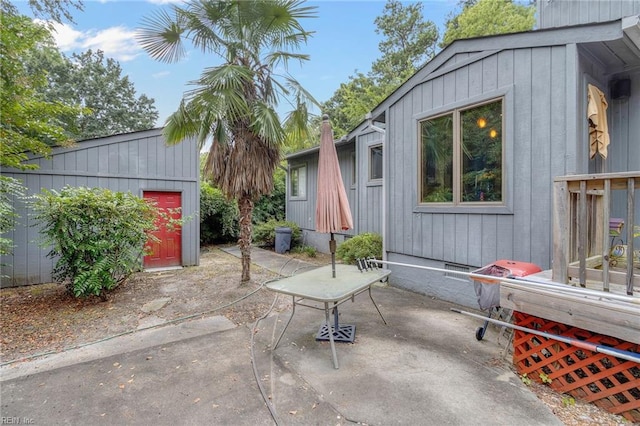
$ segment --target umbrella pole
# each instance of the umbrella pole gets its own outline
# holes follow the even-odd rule
[[[334,234],[331,231],[330,236],[329,246],[331,255],[332,271],[332,277],[334,278],[336,277],[335,264],[335,262],[336,242],[334,238]]]

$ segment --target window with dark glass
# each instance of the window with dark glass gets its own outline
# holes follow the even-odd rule
[[[377,145],[369,148],[370,157],[369,166],[369,180],[377,180],[382,179],[383,175],[383,161],[382,157],[383,153],[382,145]]]
[[[421,154],[420,195],[420,203],[451,203],[456,204],[502,202],[503,198],[503,118],[502,99],[464,109],[455,110],[449,113],[420,121]]]

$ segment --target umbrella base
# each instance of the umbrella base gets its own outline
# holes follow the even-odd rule
[[[344,342],[353,343],[355,338],[355,325],[346,325],[339,325],[337,329],[331,325],[331,327],[333,334],[333,340],[336,342]],[[316,336],[316,341],[326,341],[330,340],[328,326],[324,323],[320,328]]]

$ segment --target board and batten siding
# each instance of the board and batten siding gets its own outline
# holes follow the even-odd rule
[[[66,186],[107,188],[113,191],[126,192],[142,197],[144,191],[169,191],[182,192],[182,217],[192,217],[182,227],[182,262],[184,266],[199,264],[199,221],[197,215],[199,208],[199,160],[196,140],[187,140],[175,146],[165,146],[161,128],[144,131],[83,141],[70,148],[55,148],[49,158],[35,157],[26,162],[40,166],[35,170],[4,169],[1,175],[20,179],[27,189],[27,195],[39,194],[43,189],[59,190]],[[6,236],[12,239],[15,246],[12,256],[2,256],[2,287],[50,282],[54,260],[47,257],[48,249],[39,247],[39,229],[33,225],[31,214],[23,200],[13,199],[19,217],[17,227]]]
[[[286,219],[295,223],[303,230],[315,230],[315,215],[316,201],[317,181],[318,157],[317,153],[311,154],[295,158],[288,161],[289,170],[301,166],[306,166],[306,197],[291,198],[291,183],[289,179],[291,173],[287,173],[286,192],[287,199],[286,206]]]
[[[354,218],[358,234],[365,233],[373,233],[382,234],[382,211],[383,207],[382,190],[382,180],[371,181],[369,178],[370,174],[370,148],[379,145],[383,145],[384,137],[381,133],[375,132],[369,132],[358,136],[356,145],[357,153],[357,181],[359,190],[357,191],[358,213]],[[386,147],[383,146],[383,158],[386,154]]]
[[[640,15],[640,0],[537,0],[538,29],[558,27],[610,21],[629,16]]]
[[[564,46],[507,49],[488,56],[483,55],[476,61],[426,79],[388,109],[388,139],[389,173],[387,250],[393,255],[411,256],[449,263],[479,267],[499,259],[511,259],[534,263],[544,268],[550,267],[552,251],[551,223],[552,207],[552,181],[554,176],[566,174],[575,158],[574,148],[567,144],[566,120],[572,109],[566,99],[576,99],[575,87],[566,82],[575,65],[577,49]],[[504,100],[504,152],[505,206],[500,208],[435,208],[419,204],[418,122],[432,115],[501,96]]]

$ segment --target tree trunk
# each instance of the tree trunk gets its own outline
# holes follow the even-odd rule
[[[238,200],[239,214],[239,221],[240,231],[239,244],[241,255],[242,273],[241,282],[248,282],[251,278],[250,274],[251,258],[252,224],[252,213],[254,206],[253,200],[248,196],[244,195]]]

